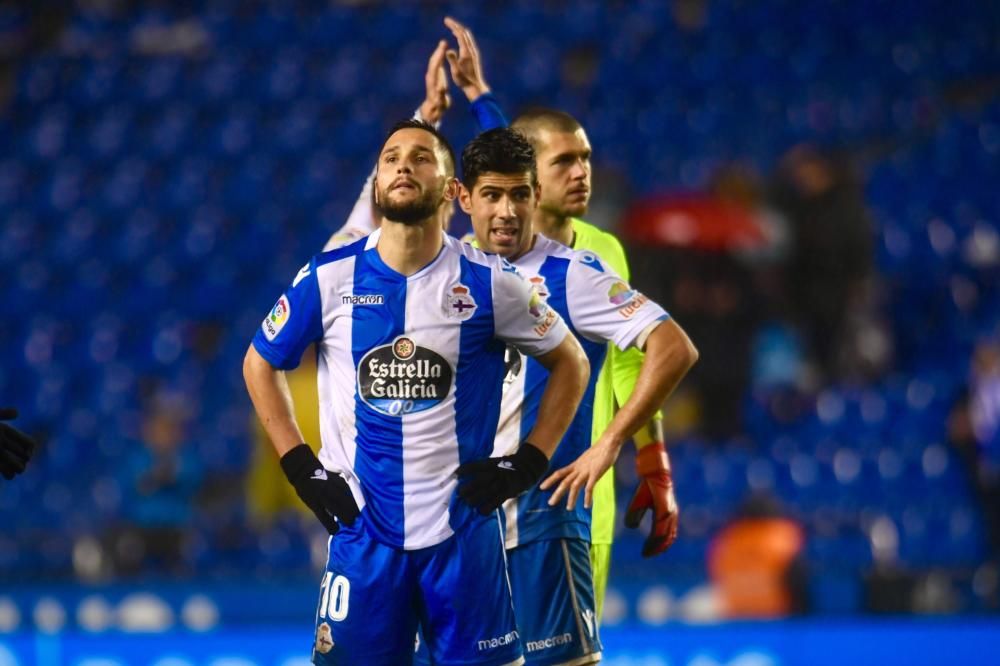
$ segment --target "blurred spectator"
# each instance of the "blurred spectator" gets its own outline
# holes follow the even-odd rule
[[[318,525],[313,514],[301,501],[281,470],[277,454],[258,419],[253,416],[253,455],[247,478],[247,506],[250,519],[259,528],[268,528],[281,514],[291,511],[299,512],[310,526]],[[286,375],[294,406],[296,418],[306,442],[318,453],[320,443],[319,406],[315,349],[310,348],[303,354],[300,366]]]
[[[652,298],[667,304],[673,315],[682,321],[702,353],[702,361],[692,370],[689,380],[700,396],[701,432],[719,440],[741,432],[740,408],[750,377],[750,350],[756,326],[767,311],[762,282],[776,283],[773,266],[783,250],[785,233],[780,217],[765,207],[758,179],[750,168],[735,163],[718,170],[709,193],[673,193],[646,198],[633,205],[624,218],[623,231],[632,244],[630,248],[639,287]]]
[[[123,522],[111,536],[111,555],[115,572],[121,575],[133,575],[141,571],[164,570],[173,573],[183,573],[185,543],[194,512],[194,501],[200,486],[202,472],[200,463],[186,440],[184,415],[179,407],[154,400],[144,417],[142,428],[142,442],[136,444],[118,474],[123,496]]]
[[[962,456],[973,479],[973,485],[979,492],[989,525],[995,555],[1000,557],[1000,342],[995,338],[985,338],[978,343],[973,353],[968,387],[954,407],[949,422],[949,436],[952,443]]]
[[[792,316],[803,332],[810,351],[824,377],[829,380],[844,379],[845,354],[849,352],[848,337],[853,334],[848,325],[858,320],[867,305],[873,266],[873,225],[863,202],[862,189],[845,162],[837,160],[811,146],[801,145],[789,150],[781,161],[774,183],[774,203],[791,223],[791,247],[785,283]]]
[[[775,499],[765,495],[753,495],[745,502],[733,521],[714,537],[709,547],[708,561],[709,575],[715,588],[722,616],[728,618],[777,618],[804,613],[808,607],[806,578],[804,564],[805,533],[802,527],[792,519],[784,517]]]

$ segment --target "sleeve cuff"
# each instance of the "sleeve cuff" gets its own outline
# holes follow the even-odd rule
[[[497,99],[490,91],[477,98],[471,105],[470,109],[474,117],[480,132],[482,132],[500,127],[507,127],[509,123],[500,107]]]
[[[279,370],[292,370],[299,366],[299,362],[294,362],[280,357],[272,345],[268,344],[263,338],[263,334],[259,330],[252,340],[252,344],[256,351],[273,367]]]

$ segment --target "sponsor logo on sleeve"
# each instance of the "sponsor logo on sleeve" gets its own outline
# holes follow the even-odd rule
[[[609,289],[608,296],[609,300],[613,305],[618,306],[618,312],[621,317],[625,319],[629,319],[645,305],[649,300],[646,296],[630,288],[625,284],[621,282],[617,282]]]
[[[539,338],[544,337],[546,333],[550,330],[557,320],[557,316],[554,310],[546,307],[545,312],[540,321],[532,329]]]
[[[446,294],[445,305],[445,313],[449,318],[463,321],[472,317],[477,307],[477,303],[471,294],[470,288],[460,283],[451,287]]]
[[[452,387],[453,370],[445,358],[431,349],[418,345],[410,337],[400,336],[391,343],[372,348],[361,360],[357,370],[358,393],[364,403],[379,413],[397,417],[429,409],[441,403],[448,395]]]
[[[635,291],[629,288],[629,286],[622,282],[615,282],[608,291],[608,296],[609,300],[613,305],[620,306],[631,300],[635,293]]]
[[[286,295],[282,295],[262,323],[262,330],[267,340],[273,341],[289,319],[291,312],[290,303]]]
[[[625,319],[629,319],[645,305],[649,300],[644,294],[637,293],[634,299],[629,302],[618,310],[619,314]]]

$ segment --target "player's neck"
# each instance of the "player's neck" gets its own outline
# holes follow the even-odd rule
[[[443,242],[443,231],[436,215],[419,224],[413,225],[404,224],[385,219],[381,227],[381,235],[378,241],[377,250],[384,263],[395,271],[405,276],[411,276],[432,262],[439,252]]]
[[[574,231],[571,217],[544,210],[540,206],[536,211],[533,220],[534,229],[538,233],[540,233],[550,239],[567,246],[571,247],[574,239]]]
[[[538,234],[532,232],[530,242],[515,254],[505,257],[509,262],[514,263],[527,254],[533,249],[537,241]]]

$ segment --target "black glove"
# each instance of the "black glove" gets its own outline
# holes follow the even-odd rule
[[[501,506],[506,500],[517,496],[534,486],[542,477],[548,468],[548,459],[543,452],[525,440],[516,452],[510,455],[473,461],[461,465],[456,472],[460,480],[459,495],[462,500],[479,510],[482,515],[487,515]]]
[[[18,474],[22,473],[34,451],[36,445],[34,441],[24,433],[7,424],[0,423],[0,473],[5,479],[10,480]],[[0,408],[0,421],[16,419],[19,412],[13,408]]]
[[[351,526],[360,513],[347,482],[339,474],[325,470],[309,446],[301,443],[283,455],[280,460],[281,467],[300,498],[313,512],[332,536],[340,530],[339,521]]]

